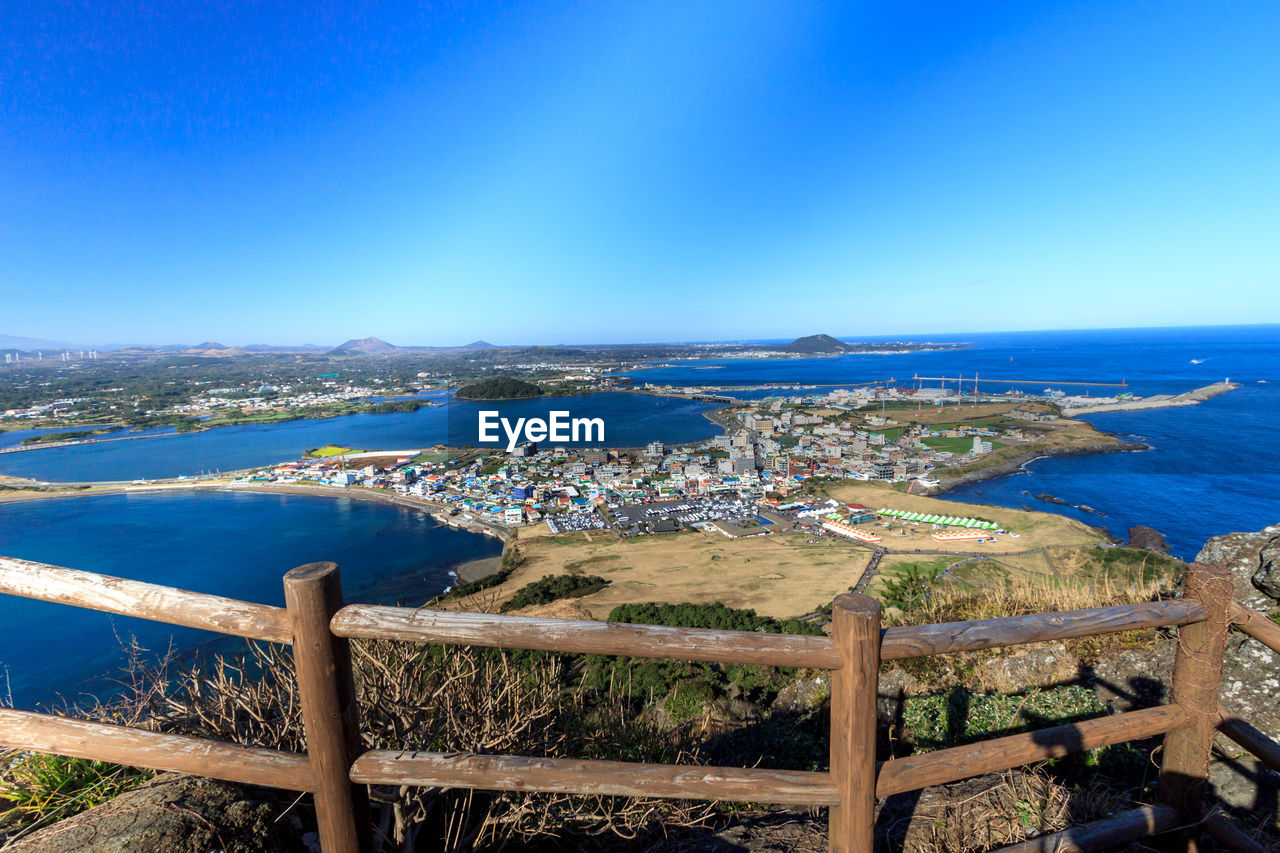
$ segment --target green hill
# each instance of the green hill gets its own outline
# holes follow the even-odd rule
[[[799,338],[781,349],[786,352],[799,353],[836,353],[852,351],[854,347],[826,334],[819,334]]]
[[[475,400],[490,400],[539,397],[543,395],[543,391],[538,385],[510,377],[494,376],[468,384],[459,389],[455,396],[460,399]]]

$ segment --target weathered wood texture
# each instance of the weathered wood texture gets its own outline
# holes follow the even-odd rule
[[[1233,600],[1231,613],[1232,621],[1238,628],[1266,645],[1274,651],[1280,654],[1280,625],[1266,616],[1239,602]]]
[[[1184,624],[1206,618],[1200,602],[1180,600],[1158,602],[954,623],[889,628],[884,633],[881,649],[882,660],[900,659],[1105,634],[1137,629]]]
[[[1132,841],[1171,830],[1180,825],[1183,819],[1177,810],[1165,805],[1148,805],[1110,818],[1090,823],[1001,848],[994,853],[1086,853],[1108,850]]]
[[[514,791],[757,802],[796,805],[833,805],[838,799],[830,774],[794,771],[543,758],[462,753],[442,753],[371,750],[359,757],[351,768],[351,781],[367,784],[435,786]]]
[[[366,605],[350,605],[342,609],[332,621],[333,632],[342,637],[373,638],[580,653],[833,669],[842,665],[833,642],[827,637],[679,628],[564,619],[511,616]]]
[[[878,689],[880,630],[880,604],[868,596],[844,594],[833,599],[832,637],[842,657],[843,666],[831,674],[830,769],[841,801],[829,810],[829,850],[833,853],[872,853],[874,845],[874,822],[876,775],[876,704]]]
[[[1188,718],[1184,710],[1175,706],[1162,706],[1009,736],[880,763],[876,795],[883,797],[1011,768],[1038,761],[1131,740],[1155,736],[1185,725]]]
[[[1223,850],[1233,853],[1276,853],[1247,835],[1232,821],[1221,813],[1215,812],[1205,818],[1203,825],[1204,831],[1220,843]]]
[[[185,736],[167,734],[9,709],[0,709],[0,747],[50,753],[151,769],[183,773],[290,790],[312,791],[314,783],[307,755],[244,746]]]
[[[1229,715],[1222,715],[1218,727],[1221,732],[1274,770],[1280,773],[1280,745],[1265,734],[1241,718]]]
[[[1219,719],[1218,695],[1233,598],[1233,579],[1230,571],[1218,565],[1193,563],[1187,568],[1183,583],[1183,597],[1201,602],[1208,614],[1205,620],[1180,627],[1172,683],[1172,702],[1186,713],[1187,723],[1170,731],[1165,737],[1160,778],[1162,802],[1181,810],[1189,819],[1198,820],[1205,814],[1205,798],[1213,741]]]
[[[291,633],[285,609],[142,582],[0,556],[0,592],[58,603],[277,643],[290,643]]]
[[[330,618],[343,606],[339,571],[334,563],[312,563],[291,570],[284,578],[285,603],[292,623],[295,666],[308,752],[316,784],[315,799],[320,844],[325,853],[362,853],[373,849],[367,788],[350,782],[350,768],[362,748],[359,727],[359,708],[356,701],[348,640],[333,635],[329,629]]]

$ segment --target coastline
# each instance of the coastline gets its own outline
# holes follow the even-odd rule
[[[411,497],[355,487],[341,488],[279,484],[233,484],[229,482],[179,482],[175,483],[140,485],[70,486],[40,491],[33,490],[10,494],[0,491],[0,504],[40,500],[122,494],[134,494],[163,493],[177,491],[211,491],[312,496],[330,498],[346,497],[358,500],[378,502],[417,510],[426,514],[441,525],[499,539],[503,544],[503,551],[514,537],[511,529],[485,523],[477,519],[463,519],[459,516],[450,516],[442,506]],[[500,560],[500,556],[459,564],[454,573],[477,570],[467,568],[473,563],[484,563],[491,559]]]
[[[1067,447],[1030,449],[1011,455],[1000,462],[975,471],[967,472],[951,478],[940,478],[937,486],[920,490],[919,494],[932,497],[938,497],[953,489],[1016,473],[1034,460],[1059,456],[1090,455],[1117,452],[1137,452],[1151,449],[1147,445],[1117,439],[1110,443]]]

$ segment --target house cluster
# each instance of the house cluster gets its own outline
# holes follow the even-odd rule
[[[0,418],[12,418],[16,420],[25,420],[55,417],[72,416],[78,414],[76,407],[79,403],[84,402],[83,398],[67,398],[36,404],[21,408],[12,408],[3,410],[0,414]]]
[[[518,526],[547,521],[552,533],[611,528],[621,535],[661,532],[712,523],[727,536],[754,535],[804,525],[839,536],[846,532],[823,523],[858,525],[858,513],[835,518],[803,493],[806,479],[814,477],[896,481],[918,479],[928,483],[933,469],[990,452],[997,442],[1026,440],[1018,428],[998,432],[988,426],[899,424],[881,414],[864,415],[834,408],[824,399],[820,405],[802,405],[773,400],[738,407],[734,430],[698,444],[673,447],[656,441],[642,448],[541,447],[525,443],[511,453],[444,451],[407,457],[304,459],[262,471],[250,479],[381,489],[425,500],[442,511],[491,524]]]
[[[257,384],[243,387],[211,389],[193,398],[190,403],[173,406],[169,411],[179,414],[192,414],[225,409],[246,410],[273,410],[283,408],[302,408],[372,398],[380,392],[376,389],[347,384],[334,381],[325,381],[321,390],[296,391],[291,385]]]
[[[752,436],[760,469],[772,474],[782,488],[794,487],[794,481],[813,476],[900,482],[917,479],[932,485],[932,472],[938,468],[964,463],[989,452],[1003,444],[1028,441],[1033,438],[1020,428],[997,429],[979,424],[928,425],[917,423],[899,423],[884,413],[853,413],[841,401],[857,402],[848,391],[834,392],[818,403],[790,403],[774,400],[738,413],[743,429]]]

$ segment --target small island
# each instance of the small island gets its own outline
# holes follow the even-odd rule
[[[854,352],[858,348],[825,334],[818,334],[799,338],[780,349],[784,352],[810,354],[843,353]]]
[[[470,383],[460,388],[455,394],[458,399],[471,400],[497,400],[533,398],[543,396],[544,390],[536,384],[505,376],[494,376]]]

